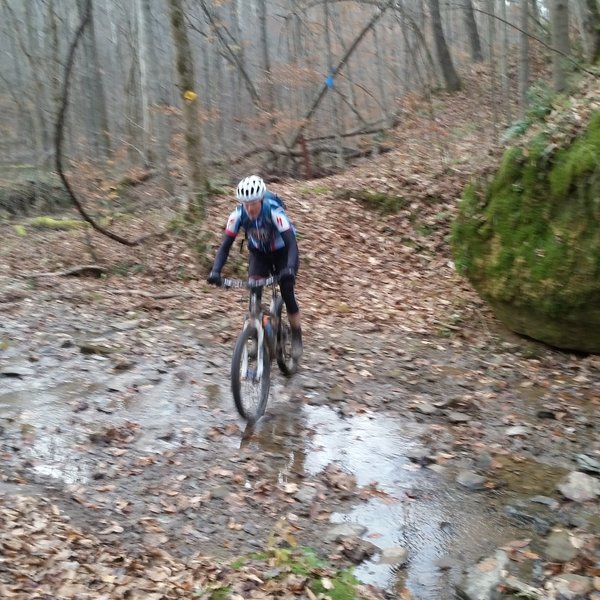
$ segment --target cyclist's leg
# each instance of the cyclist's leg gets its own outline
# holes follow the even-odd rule
[[[296,359],[300,358],[303,349],[300,310],[295,295],[294,286],[295,288],[295,279],[284,279],[280,284],[281,294],[285,304],[292,333],[292,356]],[[283,249],[273,254],[273,262],[277,273],[287,266],[287,250]],[[294,268],[297,275],[299,268],[299,257]]]

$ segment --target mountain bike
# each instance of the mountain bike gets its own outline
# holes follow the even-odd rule
[[[241,417],[252,424],[264,414],[268,400],[270,388],[271,362],[275,359],[281,372],[288,377],[297,371],[298,361],[292,357],[291,344],[291,329],[285,311],[284,303],[278,289],[279,276],[274,275],[267,278],[246,281],[237,279],[225,278],[221,280],[221,287],[249,289],[249,303],[242,330],[237,339],[233,352],[231,366],[231,388],[236,408]],[[262,292],[265,287],[272,291],[268,310],[263,309]]]

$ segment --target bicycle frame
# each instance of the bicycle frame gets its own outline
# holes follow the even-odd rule
[[[223,279],[221,284],[223,287],[236,288],[245,288],[250,289],[250,295],[247,315],[244,322],[243,330],[250,326],[254,326],[257,332],[258,339],[257,344],[257,379],[262,378],[263,364],[262,355],[264,348],[265,331],[262,318],[263,317],[262,302],[258,299],[262,296],[260,293],[264,287],[271,287],[272,291],[269,312],[274,332],[277,327],[275,309],[275,302],[278,294],[276,286],[279,280],[279,276],[271,276],[267,278],[257,279],[246,281],[227,278]],[[247,369],[247,364],[242,364],[242,370],[244,373]],[[275,350],[268,343],[270,350]],[[272,358],[270,351],[270,359]]]

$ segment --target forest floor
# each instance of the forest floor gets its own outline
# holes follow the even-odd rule
[[[598,495],[579,501],[589,485],[598,487],[600,358],[562,352],[506,332],[454,267],[450,250],[450,227],[462,189],[472,176],[493,170],[499,158],[491,114],[473,87],[460,94],[434,97],[430,106],[408,106],[391,151],[356,164],[341,174],[317,180],[280,182],[271,186],[284,200],[299,232],[301,267],[297,288],[303,314],[305,347],[301,371],[289,380],[277,375],[266,419],[250,432],[235,414],[228,387],[228,361],[246,304],[243,295],[206,285],[207,268],[233,203],[231,196],[214,197],[196,244],[149,180],[132,189],[138,212],[113,218],[112,228],[130,239],[172,225],[167,235],[129,249],[86,229],[37,229],[26,219],[1,224],[0,273],[0,452],[3,460],[0,475],[0,596],[8,598],[204,598],[337,597],[346,582],[337,569],[358,564],[360,579],[380,587],[360,587],[360,597],[449,598],[475,564],[475,580],[504,569],[514,576],[493,581],[507,592],[551,597],[561,585],[578,586],[592,599],[600,594],[600,527]],[[396,199],[397,211],[388,214],[366,204],[365,190]],[[102,277],[69,274],[71,269],[90,263],[107,269]],[[235,247],[227,268],[239,268],[246,258]]]

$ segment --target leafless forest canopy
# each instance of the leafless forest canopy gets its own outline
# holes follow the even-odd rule
[[[543,52],[549,62],[560,62],[554,84],[560,88],[560,67],[597,59],[598,1],[418,0],[130,0],[0,0],[0,164],[5,170],[16,167],[53,168],[56,118],[65,97],[63,86],[67,58],[78,28],[85,20],[85,28],[75,51],[64,133],[64,153],[70,160],[113,161],[124,167],[155,166],[165,172],[175,149],[184,147],[189,133],[197,127],[196,157],[206,165],[241,170],[248,156],[272,171],[304,176],[308,164],[316,171],[339,167],[362,150],[383,144],[390,126],[401,123],[410,101],[434,90],[460,90],[462,77],[481,64],[488,65],[497,81],[496,99],[502,124],[518,117],[508,107],[524,107],[527,87],[533,82],[527,66],[531,52]]]

